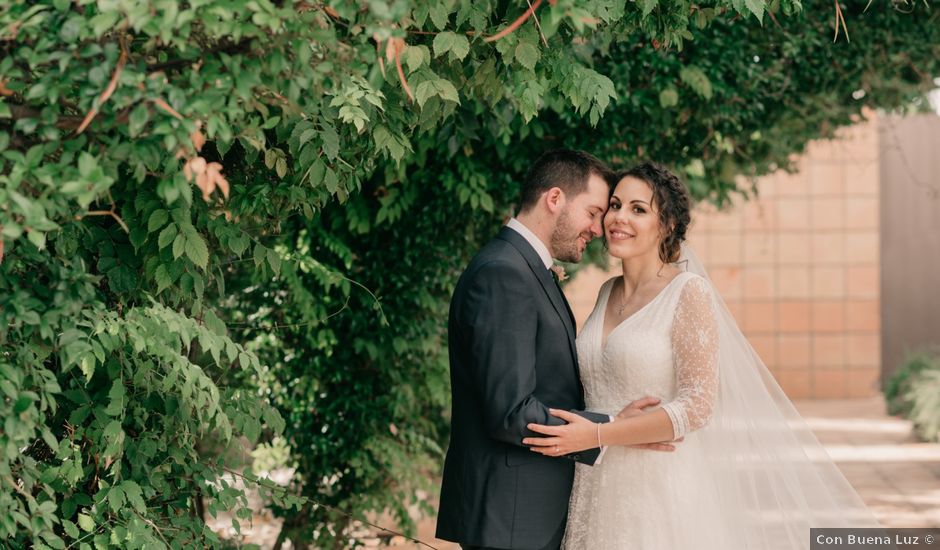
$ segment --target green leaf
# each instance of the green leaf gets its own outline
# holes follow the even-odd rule
[[[457,34],[453,44],[450,49],[451,57],[458,61],[462,61],[469,54],[470,48],[469,42],[466,36],[462,34]]]
[[[433,48],[435,53],[435,57],[440,57],[450,51],[453,46],[456,37],[455,33],[448,31],[437,34],[433,41]]]
[[[260,244],[261,243],[256,243],[253,251],[253,255],[254,263],[256,267],[260,267],[262,263],[266,260],[266,254],[267,248]]]
[[[250,239],[247,234],[242,233],[236,237],[231,238],[228,243],[229,246],[233,253],[238,256],[241,256],[250,244]]]
[[[703,71],[697,67],[693,66],[685,66],[680,71],[680,78],[696,92],[697,94],[706,99],[712,99],[712,89],[711,82]]]
[[[154,232],[165,225],[169,218],[168,212],[163,209],[158,209],[151,214],[148,221],[148,232]]]
[[[637,0],[637,4],[640,6],[642,14],[644,18],[650,15],[651,12],[655,9],[659,2],[658,0]]]
[[[173,280],[168,271],[166,265],[159,265],[154,272],[154,278],[157,285],[157,292],[158,294],[173,284]]]
[[[46,233],[41,231],[35,231],[35,230],[28,233],[27,237],[30,242],[36,246],[40,251],[45,249],[46,237]]]
[[[419,106],[423,106],[430,97],[437,96],[442,98],[459,104],[459,96],[457,91],[452,82],[445,79],[438,78],[422,82],[416,87],[415,96]]]
[[[275,275],[279,275],[281,266],[281,257],[274,249],[270,248],[267,251],[267,260],[271,268]]]
[[[121,264],[107,271],[108,284],[114,294],[119,294],[129,292],[136,288],[138,280],[137,272],[127,265]]]
[[[200,234],[193,234],[186,236],[184,248],[186,254],[194,264],[204,269],[206,268],[209,254],[206,243]]]
[[[161,231],[158,237],[158,245],[160,249],[165,248],[171,244],[176,237],[178,232],[176,224],[169,225]]]
[[[522,65],[530,70],[534,69],[540,57],[539,49],[533,44],[529,42],[520,42],[517,46],[515,52],[515,59]]]
[[[320,135],[323,145],[322,145],[324,154],[332,161],[336,159],[339,153],[340,147],[339,136],[331,124],[324,124],[323,129]]]
[[[62,524],[66,534],[71,538],[76,539],[80,536],[80,532],[75,524],[71,521],[63,519]]]
[[[113,27],[118,20],[119,16],[119,12],[115,11],[102,13],[92,18],[89,23],[94,33],[94,36],[98,37]]]
[[[679,98],[678,93],[673,86],[665,89],[660,92],[659,97],[660,106],[664,108],[668,108],[676,106]]]
[[[148,121],[150,116],[148,104],[142,102],[130,112],[128,123],[128,130],[130,137],[137,137],[141,132]]]
[[[86,532],[90,532],[94,530],[95,526],[93,519],[89,516],[85,514],[78,514],[78,523],[81,528]]]
[[[758,20],[758,21],[762,21],[763,16],[766,3],[765,4],[765,0],[745,0],[745,4],[748,9]]]
[[[38,83],[32,86],[26,96],[26,99],[29,100],[41,99],[46,96],[47,90],[45,84],[41,83]]]
[[[94,354],[90,353],[86,353],[81,359],[79,364],[81,372],[85,375],[86,382],[90,381],[95,371],[96,366]]]
[[[413,72],[422,66],[426,62],[425,51],[426,47],[422,46],[409,45],[402,53],[402,61],[407,68],[409,73]]]
[[[186,237],[181,233],[174,238],[172,252],[174,259],[177,259],[183,255],[185,251]]]
[[[14,404],[13,409],[13,414],[18,415],[27,410],[31,406],[33,402],[33,398],[29,396],[25,395],[21,395]]]
[[[444,30],[448,24],[450,13],[450,9],[446,2],[433,2],[429,10],[430,19],[438,30]]]
[[[124,480],[121,484],[128,501],[138,513],[143,514],[146,512],[147,507],[142,495],[141,487],[134,481],[130,480]]]
[[[116,513],[120,511],[125,502],[125,494],[123,490],[120,486],[112,486],[107,493],[107,497],[111,510]]]
[[[108,396],[109,400],[109,404],[105,411],[105,413],[111,416],[121,416],[124,412],[126,391],[123,382],[119,379],[115,379],[109,392]]]

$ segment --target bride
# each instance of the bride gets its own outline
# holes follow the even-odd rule
[[[690,219],[690,197],[678,178],[660,165],[646,162],[620,175],[611,195],[604,226],[609,253],[622,260],[623,274],[603,284],[595,307],[576,340],[587,409],[616,416],[623,403],[646,396],[660,397],[663,406],[599,425],[564,410],[552,410],[552,414],[568,422],[565,426],[529,425],[530,430],[545,436],[524,439],[534,452],[557,457],[590,448],[609,446],[600,464],[591,467],[577,464],[563,549],[801,549],[810,547],[810,527],[878,527],[877,523],[809,429],[741,333],[692,251],[682,245]],[[675,453],[649,453],[631,445],[679,440]]]

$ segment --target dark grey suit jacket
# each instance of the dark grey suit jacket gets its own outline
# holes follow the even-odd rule
[[[528,422],[556,425],[565,423],[549,414],[548,407],[572,410],[594,421],[607,422],[608,416],[585,412],[575,344],[575,322],[564,296],[532,246],[517,231],[506,227],[473,258],[459,280],[451,302],[449,318],[449,346],[452,392],[451,440],[446,456],[436,537],[468,545],[504,548],[543,548],[565,520],[574,473],[574,460],[592,465],[600,452],[597,448],[564,458],[545,457],[522,446],[522,438],[539,435],[526,429]]]

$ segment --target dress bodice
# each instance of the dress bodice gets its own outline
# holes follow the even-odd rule
[[[603,341],[604,318],[612,288],[617,278],[610,279],[602,286],[595,309],[586,322],[577,340],[578,353],[587,409],[608,414],[617,414],[626,403],[647,395],[658,397],[665,403],[675,398],[676,389],[671,332],[675,311],[683,284],[696,275],[685,272],[678,275],[649,302],[612,329]]]

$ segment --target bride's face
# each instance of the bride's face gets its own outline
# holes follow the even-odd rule
[[[604,220],[604,228],[610,254],[621,259],[637,257],[649,254],[658,258],[658,248],[662,233],[658,209],[653,202],[653,192],[647,183],[642,180],[628,176],[619,181],[610,199],[609,208]]]

